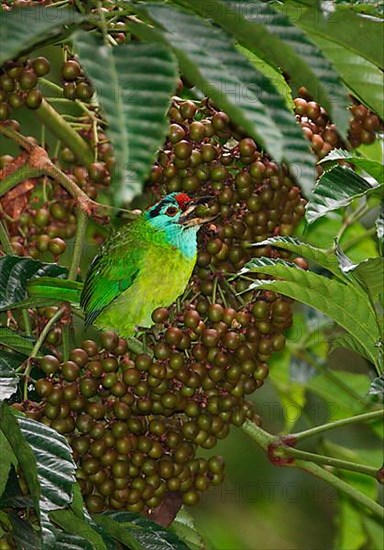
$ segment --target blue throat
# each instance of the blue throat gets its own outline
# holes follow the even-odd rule
[[[151,219],[147,214],[147,219],[151,226],[158,230],[162,237],[165,238],[166,243],[173,247],[177,248],[186,258],[191,259],[196,255],[197,249],[197,233],[200,227],[198,225],[186,228],[176,223],[169,222],[169,218],[161,215]]]

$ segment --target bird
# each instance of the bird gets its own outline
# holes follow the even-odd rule
[[[103,243],[86,273],[79,303],[84,311],[86,327],[93,325],[102,330],[111,330],[125,338],[132,337],[138,327],[148,328],[153,325],[152,314],[157,308],[170,306],[185,290],[195,265],[197,256],[197,233],[203,224],[213,219],[213,217],[198,217],[197,207],[204,204],[208,207],[211,197],[199,197],[194,199],[185,193],[174,192],[167,195],[139,215],[135,220],[116,231]]]

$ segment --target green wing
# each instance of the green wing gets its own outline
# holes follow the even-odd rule
[[[91,264],[86,276],[80,302],[85,314],[85,322],[86,326],[91,325],[100,314],[112,301],[133,284],[140,271],[139,262],[143,253],[137,242],[133,243],[134,239],[131,231],[126,226],[125,231],[117,233],[105,242],[101,249]]]

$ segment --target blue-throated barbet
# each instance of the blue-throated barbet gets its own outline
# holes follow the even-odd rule
[[[187,194],[174,192],[168,195],[144,212],[105,241],[91,264],[86,276],[81,296],[81,305],[85,313],[86,325],[93,324],[99,328],[112,330],[124,337],[132,337],[136,327],[150,327],[153,323],[151,317],[152,313],[156,308],[169,306],[185,289],[195,265],[197,253],[197,233],[202,224],[213,219],[199,217],[196,212],[197,205],[208,204],[210,197],[200,197],[192,200]]]

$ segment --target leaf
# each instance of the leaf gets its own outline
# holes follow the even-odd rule
[[[157,150],[162,144],[168,128],[166,113],[170,104],[171,96],[177,86],[177,67],[173,56],[169,49],[159,44],[132,43],[113,48],[108,47],[88,33],[82,32],[75,35],[75,42],[82,64],[97,90],[99,100],[108,121],[107,133],[112,142],[116,158],[116,166],[113,181],[117,203],[129,201],[140,192],[153,163]]]
[[[1,408],[0,427],[7,439],[20,465],[27,483],[42,530],[43,548],[53,548],[55,543],[55,531],[48,517],[48,511],[67,506],[70,502],[72,497],[72,485],[75,479],[75,465],[72,458],[71,450],[66,439],[51,428],[39,422],[18,415],[9,407],[3,404]]]
[[[4,310],[16,303],[20,302],[26,298],[26,290],[27,284],[31,279],[43,276],[62,277],[67,273],[67,269],[54,263],[45,263],[25,257],[7,255],[0,258],[0,308]]]
[[[345,273],[353,277],[369,295],[375,304],[379,299],[379,296],[383,293],[384,271],[384,258],[379,257],[375,258],[369,258],[363,261],[358,264],[354,264],[344,253],[337,244],[336,253],[338,255],[340,268]]]
[[[376,344],[380,339],[379,333],[374,312],[364,296],[351,285],[345,285],[335,280],[327,278],[312,272],[303,270],[282,260],[274,260],[267,258],[256,258],[247,263],[242,272],[252,271],[258,273],[263,273],[285,279],[285,280],[272,281],[258,280],[251,284],[249,289],[256,288],[272,289],[317,309],[332,319],[351,334],[368,353],[371,361],[377,362],[378,356]]]
[[[160,526],[156,523],[140,515],[131,512],[119,511],[117,512],[106,512],[101,515],[95,516],[95,521],[99,521],[102,516],[110,518],[121,525],[131,530],[131,534],[143,548],[153,550],[189,550],[187,545],[182,542],[174,533]]]
[[[113,520],[113,518],[99,514],[93,516],[93,520],[100,526],[111,536],[132,550],[145,550],[145,547],[140,544],[136,539],[134,535],[130,530],[129,527],[122,528],[121,524]]]
[[[7,439],[18,461],[21,468],[31,496],[36,513],[39,514],[40,510],[39,502],[41,489],[38,481],[37,474],[36,458],[32,450],[26,441],[22,433],[16,416],[13,410],[7,405],[3,403],[0,408],[0,429]]]
[[[80,295],[83,287],[83,283],[66,279],[60,279],[53,277],[41,277],[31,280],[27,285],[27,292],[30,297],[38,299],[49,299],[57,301],[67,301],[76,306],[79,306],[80,300]]]
[[[11,512],[9,515],[12,527],[12,537],[15,541],[17,549],[28,550],[40,550],[42,547],[42,543],[41,538],[37,532],[33,529],[31,523],[21,518],[15,513]]]
[[[315,247],[307,243],[302,242],[298,239],[294,237],[288,237],[278,236],[276,237],[272,237],[260,242],[252,244],[255,246],[271,246],[292,252],[314,262],[345,282],[345,278],[343,277],[339,267],[337,259],[334,253],[328,250]]]
[[[335,237],[343,226],[343,217],[340,212],[330,212],[326,217],[319,218],[310,225],[304,220],[302,220],[296,232],[302,239],[316,247],[327,249],[334,247]],[[367,235],[367,229],[359,222],[355,222],[346,228],[339,242],[341,246],[347,250],[349,255],[353,261],[358,262],[365,260],[368,257],[373,257],[377,256],[378,252],[375,239]]]
[[[384,254],[384,201],[382,201],[380,207],[380,212],[378,217],[375,223],[376,229],[376,233],[379,245],[379,250],[382,257]]]
[[[315,178],[314,171],[314,159],[309,147],[308,142],[290,110],[287,109],[286,96],[292,101],[288,86],[282,76],[279,76],[289,90],[285,90],[285,96],[281,97],[281,91],[278,89],[282,87],[279,81],[275,84],[276,80],[276,76],[271,80],[259,73],[260,60],[250,51],[238,46],[237,49],[248,58],[256,70],[253,80],[259,87],[261,91],[259,97],[283,135],[283,157],[287,162],[290,167],[293,174],[299,182],[302,192],[305,197],[309,198],[314,185]],[[249,83],[251,88],[252,82]]]
[[[65,437],[60,434],[53,429],[41,423],[25,417],[18,417],[18,422],[23,436],[35,455],[36,459],[37,475],[41,488],[40,509],[46,511],[53,510],[67,506],[72,501],[72,486],[75,480],[75,471],[76,467],[72,457],[72,452]]]
[[[257,77],[254,66],[237,51],[230,37],[220,29],[211,25],[198,17],[177,9],[172,9],[163,5],[145,4],[145,10],[152,19],[164,27],[163,36],[172,47],[179,61],[180,69],[187,79],[196,84],[205,94],[213,99],[230,117],[232,121],[240,126],[252,137],[262,144],[277,161],[282,160],[282,134],[258,96],[264,94],[255,81]]]
[[[197,530],[194,521],[194,519],[184,507],[182,507],[175,518],[170,527],[170,530],[174,532],[178,537],[186,543],[191,550],[204,550],[206,547],[202,538],[200,534]]]
[[[0,327],[0,344],[10,348],[26,356],[30,354],[33,349],[35,342],[34,338],[22,334],[6,327]]]
[[[292,114],[295,112],[295,106],[292,96],[292,91],[284,77],[280,68],[276,68],[267,62],[250,50],[236,43],[236,49],[251,61],[252,65],[269,79],[284,100],[286,106]]]
[[[332,116],[342,133],[346,133],[348,118],[346,109],[347,103],[347,97],[346,92],[336,72],[318,47],[312,43],[301,29],[291,23],[287,16],[287,12],[285,3],[280,12],[274,8],[280,9],[278,5],[272,6],[257,0],[227,1],[212,0],[208,2],[201,0],[196,0],[192,3],[186,2],[204,16],[212,18],[216,23],[235,36],[240,43],[261,57],[284,70],[289,76],[291,85],[295,91],[305,83],[310,93]]]
[[[12,466],[16,466],[17,462],[16,458],[4,434],[0,430],[0,448],[1,452],[0,469],[0,501],[3,496],[8,480],[11,469]]]
[[[67,533],[84,538],[91,544],[93,550],[107,550],[108,548],[103,538],[92,526],[86,519],[82,519],[75,515],[73,511],[68,509],[58,510],[50,512],[50,518],[62,528]]]
[[[340,160],[344,161],[348,161],[352,163],[356,166],[362,169],[374,178],[380,183],[383,183],[383,167],[381,163],[377,161],[369,159],[356,153],[340,149],[332,149],[328,155],[319,161],[319,164],[326,164],[332,161],[336,161]]]
[[[16,368],[20,366],[20,356],[10,353],[0,349],[0,403],[14,394],[17,390],[19,380],[15,371]]]
[[[366,106],[383,118],[384,112],[382,97],[382,73],[380,69],[362,57],[353,53],[342,46],[316,35],[311,35],[312,40],[320,47],[330,60],[339,73],[344,83],[348,87],[355,97],[359,98]]]
[[[336,166],[330,170],[324,172],[318,181],[313,192],[311,199],[306,207],[306,218],[309,223],[312,223],[329,212],[349,205],[353,200],[364,196],[367,197],[373,194],[382,194],[384,188],[378,184],[372,185],[352,170],[348,168],[340,166]]]
[[[94,547],[90,541],[81,536],[65,532],[66,531],[57,530],[56,535],[55,550],[94,550]]]
[[[302,4],[300,3],[300,12],[296,11],[296,16],[295,23],[301,28],[307,31],[310,35],[315,34],[321,36],[329,41],[335,42],[369,61],[380,68],[384,66],[382,23],[380,20],[366,17],[362,17],[352,12],[349,6],[333,6],[333,9],[323,15],[315,8],[302,10]],[[369,40],[356,40],[356,36],[369,36]],[[289,2],[292,7],[299,2]]]
[[[380,375],[379,377],[375,378],[372,382],[368,393],[371,395],[377,395],[384,396],[384,375]]]
[[[348,349],[364,357],[369,361],[371,360],[369,355],[365,349],[350,333],[345,333],[341,335],[330,339],[331,347],[330,352],[334,351],[335,349],[340,348]]]
[[[82,21],[83,17],[76,11],[65,8],[50,7],[48,13],[44,7],[39,5],[37,6],[28,6],[20,8],[14,7],[11,10],[2,12],[0,22],[0,37],[1,41],[0,66],[6,61],[17,57],[23,53],[25,53],[43,42],[51,41],[62,33],[64,27],[71,27]]]

